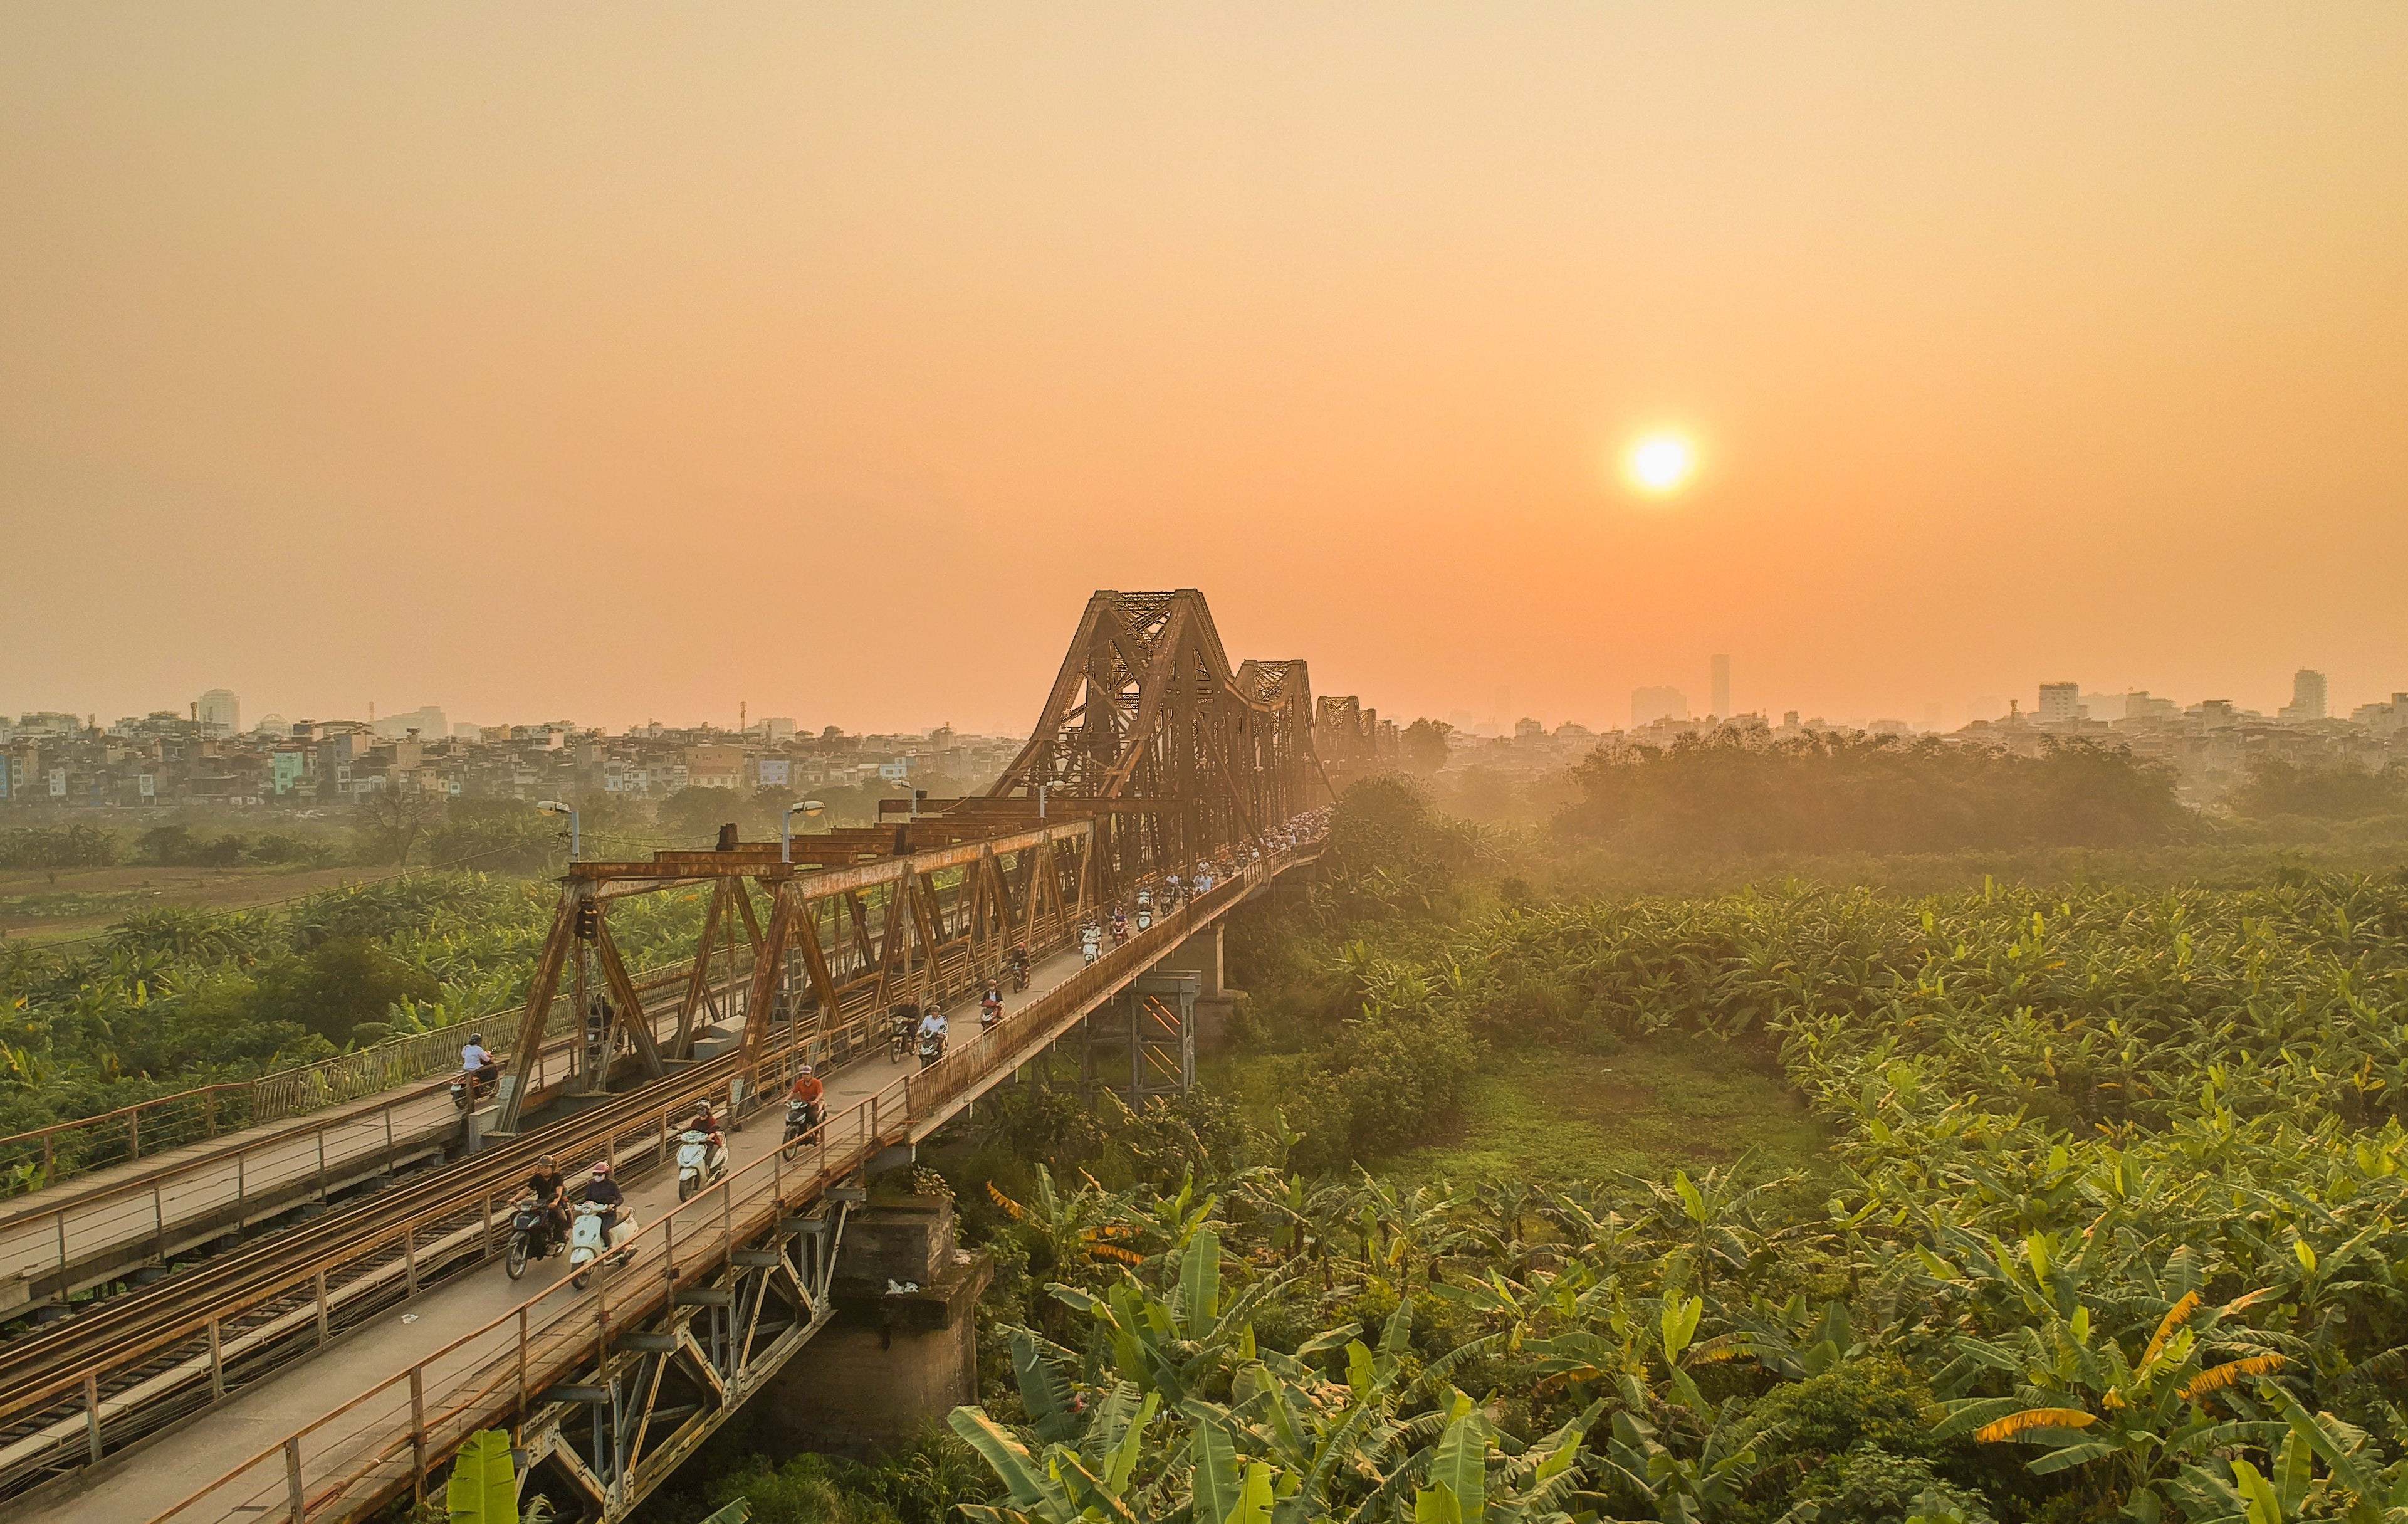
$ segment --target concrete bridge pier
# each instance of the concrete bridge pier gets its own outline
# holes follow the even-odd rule
[[[830,1286],[834,1319],[768,1383],[755,1401],[755,1432],[772,1455],[810,1451],[865,1458],[909,1445],[924,1425],[977,1398],[975,1305],[993,1275],[992,1257],[956,1249],[951,1197],[921,1197],[853,1210]]]
[[[1225,923],[1217,918],[1206,927],[1189,936],[1156,963],[1152,972],[1166,976],[1193,973],[1198,980],[1189,1018],[1196,1050],[1206,1052],[1218,1051],[1227,1041],[1227,1029],[1237,996],[1225,985]]]

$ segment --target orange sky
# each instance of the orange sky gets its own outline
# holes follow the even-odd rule
[[[1704,707],[1708,654],[1734,653],[1740,707],[1909,719],[2059,678],[2272,708],[2300,664],[2327,669],[2344,708],[2408,683],[2408,6],[1228,5],[1202,6],[34,6],[0,11],[0,710],[150,711],[220,684],[295,718],[443,703],[455,720],[733,721],[738,703],[818,726],[1025,727],[1091,589],[1199,585],[1236,656],[1308,656],[1316,683],[1402,716],[1463,709],[1621,724],[1634,684],[1672,683]],[[1620,446],[1665,422],[1695,431],[1706,474],[1666,505],[1634,499],[1610,471]]]

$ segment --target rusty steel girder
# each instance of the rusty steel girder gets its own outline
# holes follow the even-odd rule
[[[1293,816],[1328,802],[1331,788],[1314,748],[1314,706],[1305,660],[1249,661],[1232,669],[1201,592],[1189,588],[1159,593],[1096,592],[1090,600],[1029,741],[988,792],[990,800],[1045,798],[1101,817],[1105,870],[1114,879],[1179,869],[1240,843],[1261,841]]]

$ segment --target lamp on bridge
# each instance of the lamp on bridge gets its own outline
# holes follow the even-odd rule
[[[781,814],[781,862],[791,863],[792,819],[798,812],[808,818],[816,819],[824,812],[824,802],[814,799],[806,799],[788,804]]]
[[[569,860],[573,863],[580,859],[580,812],[565,803],[557,800],[538,801],[536,808],[543,812],[568,816],[571,836],[569,855]]]

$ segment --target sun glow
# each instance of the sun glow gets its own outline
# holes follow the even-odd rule
[[[1665,496],[1676,492],[1689,482],[1696,470],[1696,452],[1689,439],[1674,434],[1658,433],[1643,437],[1631,445],[1626,459],[1627,473],[1631,484],[1641,492],[1653,496]]]

